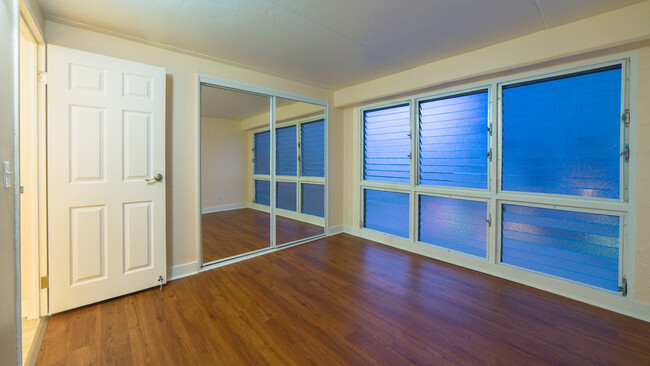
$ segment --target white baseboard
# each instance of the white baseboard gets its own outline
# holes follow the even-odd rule
[[[239,203],[235,204],[231,204],[215,206],[207,207],[202,208],[202,214],[214,213],[217,212],[226,211],[245,208],[249,206],[245,203]]]
[[[437,247],[412,243],[408,240],[385,234],[376,231],[345,225],[344,232],[351,235],[409,252],[425,256],[437,260],[473,270],[549,292],[612,311],[645,321],[650,323],[650,304],[644,303],[629,297],[625,297],[587,287],[552,277],[539,274],[505,265],[496,264],[456,253]]]
[[[329,226],[328,235],[334,235],[342,233],[346,232],[345,231],[345,225],[337,225],[339,226],[334,226],[330,227]]]
[[[173,280],[178,279],[196,274],[199,266],[197,261],[191,262],[171,267],[167,269],[167,280]]]

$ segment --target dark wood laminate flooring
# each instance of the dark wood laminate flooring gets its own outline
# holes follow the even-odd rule
[[[208,263],[213,261],[230,257],[269,247],[270,215],[271,214],[248,208],[206,214],[202,214],[202,229],[203,263]],[[277,245],[283,244],[305,238],[323,234],[323,228],[318,226],[282,217],[276,216]]]
[[[38,357],[38,365],[78,365],[101,364],[134,365],[462,365],[593,365],[597,364],[650,365],[650,323],[641,321],[522,285],[374,243],[348,235],[342,234],[204,272],[168,283],[163,292],[153,289],[60,314],[51,317]]]

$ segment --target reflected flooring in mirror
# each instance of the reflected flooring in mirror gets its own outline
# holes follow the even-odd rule
[[[270,213],[247,208],[204,214],[202,216],[203,263],[208,263],[257,250],[269,247]],[[276,224],[278,243],[287,243],[297,240],[318,235],[323,233],[322,227],[282,217],[277,215]]]

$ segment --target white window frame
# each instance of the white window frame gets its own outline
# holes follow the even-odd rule
[[[353,228],[361,235],[397,247],[531,285],[571,297],[602,298],[604,302],[612,301],[609,296],[622,297],[620,293],[502,263],[500,259],[501,241],[501,204],[512,204],[619,216],[621,221],[619,255],[619,285],[625,278],[627,282],[627,297],[634,297],[634,247],[636,207],[636,97],[638,51],[634,51],[560,65],[462,85],[362,106],[358,109],[358,157],[359,161],[358,190],[358,227]],[[604,67],[618,64],[622,66],[621,91],[621,112],[628,112],[628,125],[621,125],[621,150],[629,143],[630,161],[621,160],[621,193],[619,199],[594,198],[577,196],[506,191],[501,191],[502,147],[500,139],[502,135],[501,92],[504,85],[541,79]],[[491,128],[488,148],[492,150],[492,159],[488,163],[488,189],[444,187],[418,185],[419,141],[418,110],[419,102],[462,94],[483,89],[488,89],[488,124]],[[418,224],[419,219],[418,204],[419,195],[431,195],[457,199],[482,200],[488,202],[488,219],[492,222],[488,227],[487,258],[481,258],[419,241]],[[408,103],[410,107],[411,123],[411,185],[364,180],[364,112]],[[410,194],[410,236],[408,240],[364,227],[364,192],[366,188],[406,193]]]

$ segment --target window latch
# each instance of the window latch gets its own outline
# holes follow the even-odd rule
[[[630,155],[630,151],[629,144],[625,144],[625,146],[623,152],[620,153],[620,156],[624,157],[625,161],[628,162],[629,162]]]
[[[624,113],[623,113],[621,118],[623,123],[627,126],[629,125],[630,119],[630,113],[629,109],[626,109]]]

